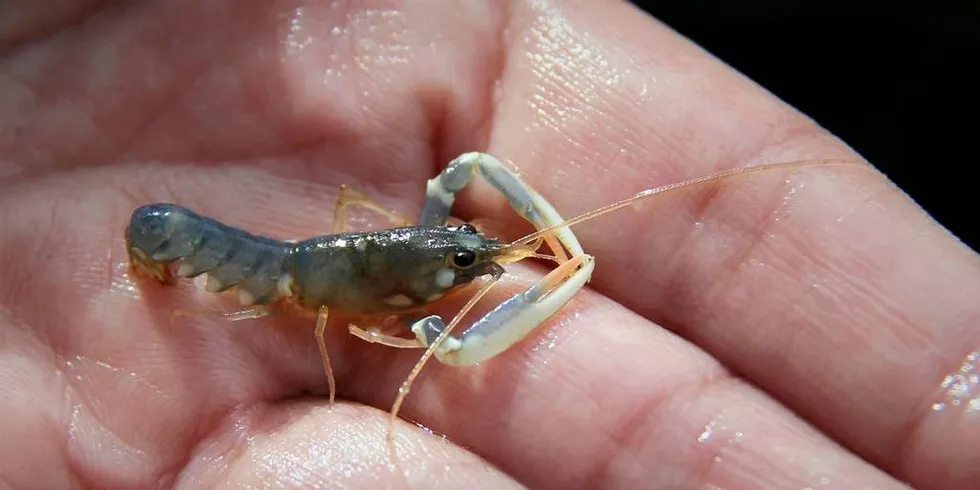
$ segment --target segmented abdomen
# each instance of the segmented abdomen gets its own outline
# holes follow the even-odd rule
[[[141,266],[153,275],[159,275],[170,263],[184,259],[176,273],[180,277],[194,277],[204,273],[208,274],[207,290],[211,292],[224,291],[234,287],[238,289],[242,304],[269,304],[288,294],[288,285],[280,286],[280,278],[288,278],[288,261],[294,249],[293,245],[283,241],[253,235],[176,205],[162,203],[139,207],[133,213],[126,231],[126,239],[132,264]]]

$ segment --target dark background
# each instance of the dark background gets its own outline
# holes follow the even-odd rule
[[[862,0],[852,2],[799,0],[766,1],[696,0],[647,1],[635,0],[635,4],[715,55],[837,135],[893,180],[937,220],[975,250],[980,250],[980,210],[977,180],[972,175],[980,162],[977,145],[980,140],[978,79],[973,73],[980,64],[980,0],[917,2]]]

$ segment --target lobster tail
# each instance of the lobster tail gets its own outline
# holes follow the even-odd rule
[[[161,203],[139,207],[133,213],[126,231],[126,239],[132,265],[147,272],[155,279],[166,282],[171,276],[170,265],[181,260],[175,275],[189,278],[208,273],[207,289],[210,293],[237,288],[243,304],[270,304],[284,295],[279,286],[282,278],[287,276],[287,262],[293,252],[293,245],[279,240],[253,235],[173,204]]]

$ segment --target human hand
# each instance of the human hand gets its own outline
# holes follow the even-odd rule
[[[386,465],[385,413],[418,353],[369,345],[334,327],[328,339],[342,403],[328,410],[321,396],[325,383],[309,320],[278,317],[242,324],[206,317],[171,317],[174,308],[214,305],[216,300],[187,281],[174,288],[139,287],[127,271],[121,232],[133,207],[155,201],[173,201],[257,233],[291,239],[325,232],[338,184],[350,184],[409,216],[417,215],[427,180],[459,152],[485,150],[518,166],[524,178],[568,217],[647,188],[728,168],[768,162],[856,155],[816,125],[627,4],[609,2],[445,5],[419,1],[405,7],[375,7],[356,2],[213,2],[68,3],[57,9],[39,2],[13,2],[0,29],[6,48],[0,80],[0,291],[1,481],[14,488],[201,486],[382,487],[402,484]],[[406,424],[398,425],[399,455],[415,488],[898,488],[902,479],[919,488],[966,488],[980,477],[978,413],[975,352],[980,350],[980,261],[878,174],[834,167],[756,175],[682,195],[665,196],[582,225],[575,232],[598,263],[591,286],[529,339],[477,368],[455,369],[429,363],[401,414],[449,437],[449,443]],[[506,219],[502,232],[516,231],[519,221],[499,196],[477,186],[458,201],[460,217]],[[515,265],[516,289],[543,269]]]

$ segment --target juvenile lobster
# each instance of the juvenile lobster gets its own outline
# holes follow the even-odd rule
[[[490,276],[448,324],[435,314],[410,324],[414,340],[349,325],[349,333],[368,341],[399,348],[422,348],[426,350],[403,383],[391,409],[389,422],[393,423],[414,379],[432,355],[445,364],[459,366],[475,364],[493,357],[517,343],[562,308],[590,279],[595,266],[594,257],[586,253],[569,227],[658,194],[739,175],[781,168],[834,164],[864,165],[844,160],[817,160],[770,164],[730,170],[645,191],[565,221],[549,203],[488,153],[470,152],[453,159],[444,171],[427,183],[425,203],[417,223],[386,209],[364,194],[343,185],[335,208],[332,234],[292,242],[253,235],[174,204],[152,204],[136,208],[124,233],[132,270],[165,283],[175,276],[189,278],[208,273],[206,289],[210,292],[236,290],[241,303],[250,308],[230,315],[231,319],[255,318],[270,314],[270,306],[285,301],[317,315],[315,334],[329,386],[329,402],[335,400],[336,386],[324,338],[330,310],[362,315],[401,314],[422,308],[483,276]],[[487,236],[469,224],[449,225],[450,212],[456,196],[477,173],[499,191],[520,215],[535,226],[535,232],[508,244]],[[462,318],[505,273],[503,265],[531,257],[550,259],[559,265],[528,289],[510,297],[454,338],[450,334]],[[367,232],[347,231],[347,212],[350,205],[359,205],[389,218],[397,227]],[[543,242],[548,244],[554,256],[537,253]],[[393,452],[393,432],[389,426],[389,447]]]

